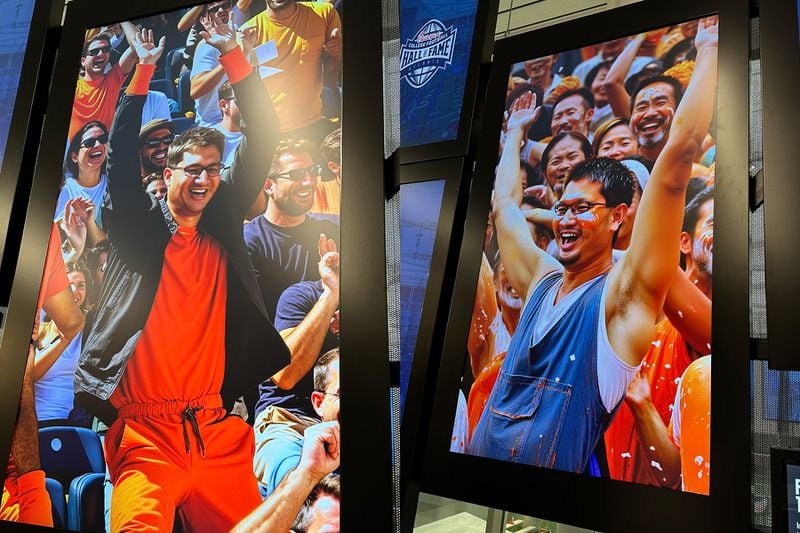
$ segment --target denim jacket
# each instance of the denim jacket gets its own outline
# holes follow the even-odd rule
[[[111,207],[105,215],[111,244],[103,285],[93,321],[87,323],[84,335],[85,340],[74,382],[77,402],[108,425],[117,417],[109,399],[119,383],[147,320],[159,285],[165,250],[177,226],[164,200],[158,201],[142,189],[140,176],[138,136],[145,96],[124,94],[120,99],[110,133],[108,170]],[[245,213],[261,188],[277,142],[277,118],[265,88],[256,75],[252,74],[233,86],[241,115],[247,126],[243,128],[244,136],[234,160],[202,215],[198,227],[213,237],[226,250],[228,265],[225,344],[225,374],[221,394],[226,408],[232,407],[234,400],[289,363],[289,352],[266,311],[243,238],[242,226]]]

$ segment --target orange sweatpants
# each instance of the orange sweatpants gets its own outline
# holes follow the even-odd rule
[[[113,487],[111,502],[111,531],[172,531],[176,512],[185,530],[228,531],[262,502],[252,468],[254,441],[252,428],[239,418],[227,414],[217,396],[213,402],[193,402],[196,425],[182,413],[188,404],[177,402],[129,405],[120,409],[120,416],[106,434],[106,458]]]

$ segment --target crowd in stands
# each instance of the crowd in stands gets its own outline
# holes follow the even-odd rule
[[[339,530],[339,240],[342,36],[341,1],[225,0],[87,31],[81,58],[48,259],[56,267],[49,289],[43,288],[24,395],[15,438],[35,442],[37,426],[78,426],[92,429],[103,438],[107,466],[104,508],[109,531],[134,528],[306,532]],[[30,478],[43,486],[40,466],[13,446],[1,517],[52,526],[41,490],[34,491],[38,505],[25,504],[23,483]]]
[[[509,75],[492,202],[467,349],[469,362],[453,436],[454,451],[708,495],[710,471],[711,292],[715,164],[714,105],[717,77],[717,21],[712,17],[518,63]]]

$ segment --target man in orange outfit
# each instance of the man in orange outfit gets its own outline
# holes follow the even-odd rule
[[[254,447],[252,430],[242,419],[227,415],[236,398],[290,361],[288,351],[266,312],[242,237],[241,220],[263,184],[263,170],[269,167],[277,138],[277,123],[268,94],[237,45],[232,28],[217,18],[211,31],[200,32],[207,43],[221,51],[220,60],[233,87],[247,129],[230,170],[220,164],[225,140],[217,130],[194,127],[176,138],[170,146],[164,176],[168,195],[159,201],[142,190],[138,161],[138,133],[148,85],[164,46],[163,37],[156,47],[151,34],[136,34],[133,24],[122,23],[140,62],[117,110],[111,132],[108,171],[113,209],[109,216],[110,252],[98,312],[86,340],[75,379],[77,400],[108,424],[113,422],[105,438],[106,458],[113,487],[110,512],[111,530],[172,531],[176,513],[185,530],[227,531],[261,503],[252,465]]]

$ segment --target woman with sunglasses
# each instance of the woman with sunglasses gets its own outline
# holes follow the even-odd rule
[[[91,121],[82,127],[71,139],[63,166],[64,182],[59,194],[54,220],[59,221],[64,220],[67,203],[73,199],[82,198],[88,201],[82,203],[86,209],[73,210],[87,228],[86,243],[90,248],[105,238],[101,212],[101,207],[108,204],[106,165],[108,136],[108,129],[101,121]],[[61,227],[68,231],[68,225],[77,221],[71,220]]]

